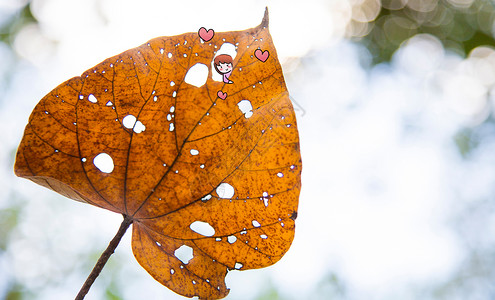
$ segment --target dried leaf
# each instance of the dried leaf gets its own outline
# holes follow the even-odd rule
[[[41,100],[33,111],[18,150],[15,167],[15,173],[68,197],[132,217],[133,225],[132,247],[136,259],[155,279],[181,295],[211,299],[225,297],[229,292],[223,280],[228,270],[262,268],[277,262],[289,248],[294,236],[294,222],[297,211],[301,166],[296,120],[273,43],[268,30],[268,17],[266,13],[264,20],[258,27],[243,31],[218,33],[201,28],[198,32],[154,39],[143,45],[106,60],[84,73],[61,84]],[[225,61],[215,64],[215,58],[222,54],[230,56],[233,69],[228,71],[228,56],[220,57]]]

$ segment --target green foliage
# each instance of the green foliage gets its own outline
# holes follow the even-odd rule
[[[9,17],[8,21],[0,25],[0,41],[4,42],[10,45],[12,45],[14,39],[16,35],[22,28],[28,24],[33,23],[37,23],[36,19],[32,14],[30,6],[30,1],[25,6],[14,14]]]
[[[370,29],[368,34],[357,39],[366,45],[372,54],[374,63],[379,63],[390,60],[393,54],[403,42],[415,35],[421,33],[430,34],[438,38],[443,44],[446,49],[452,50],[462,55],[466,55],[473,49],[482,45],[495,45],[495,41],[492,31],[492,25],[495,18],[495,9],[493,3],[489,0],[476,0],[468,7],[456,6],[446,0],[419,2],[421,1],[409,1],[381,0],[382,7],[376,19],[368,25]]]
[[[8,243],[8,238],[13,229],[15,229],[18,223],[19,219],[19,215],[21,211],[21,207],[14,205],[13,206],[0,210],[0,251],[5,251],[7,247]]]

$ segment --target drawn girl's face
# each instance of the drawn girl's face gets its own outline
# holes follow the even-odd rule
[[[221,61],[217,67],[219,72],[223,74],[230,72],[233,68],[232,63],[221,63]]]

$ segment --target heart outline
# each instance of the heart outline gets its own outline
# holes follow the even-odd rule
[[[206,30],[206,28],[205,27],[201,27],[198,31],[199,38],[200,37],[204,42],[208,42],[209,41],[214,37],[215,33],[213,29]]]
[[[258,48],[258,49],[255,50],[254,54],[257,59],[263,62],[265,62],[269,57],[269,51],[267,50],[262,51],[262,50]]]
[[[220,99],[225,100],[227,97],[227,93],[223,92],[224,91],[219,91],[218,90],[217,95]]]

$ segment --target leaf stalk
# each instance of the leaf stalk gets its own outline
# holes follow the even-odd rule
[[[132,216],[123,215],[124,218],[122,222],[118,231],[114,237],[110,242],[106,249],[101,255],[96,264],[84,283],[76,297],[75,300],[83,300],[86,295],[94,282],[99,275],[104,266],[110,257],[115,251],[122,238],[129,227],[133,222]]]

